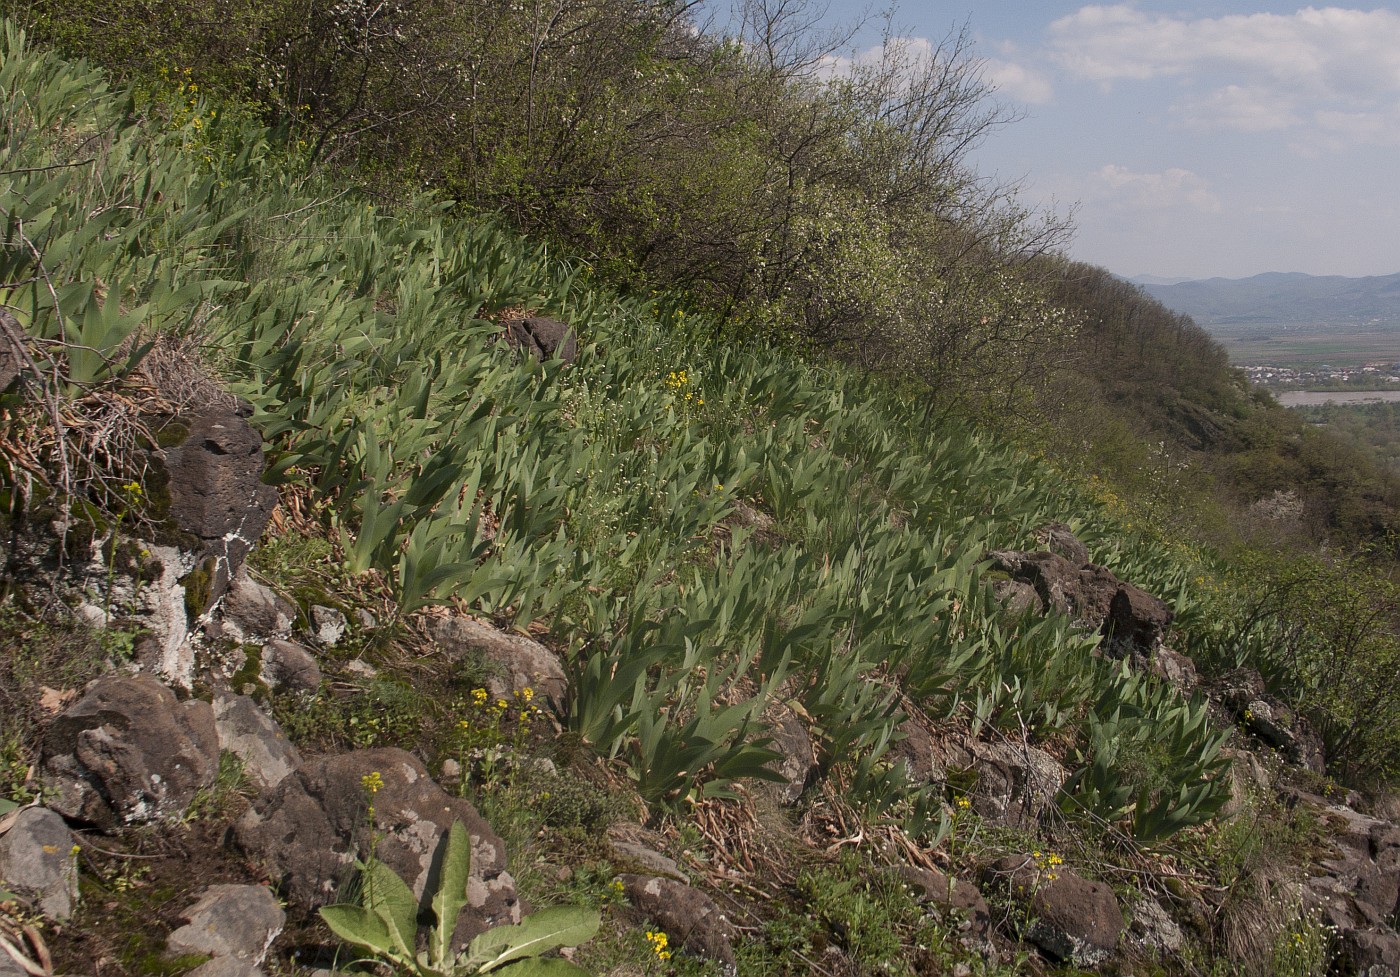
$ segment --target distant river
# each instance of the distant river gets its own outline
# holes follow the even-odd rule
[[[1327,391],[1288,391],[1277,394],[1277,399],[1285,407],[1311,406],[1328,403],[1339,404],[1358,404],[1400,401],[1400,390],[1384,390],[1382,391],[1361,391],[1349,392]]]

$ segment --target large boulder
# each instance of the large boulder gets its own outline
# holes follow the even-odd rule
[[[242,761],[245,775],[260,791],[273,787],[299,766],[302,760],[298,750],[286,738],[278,724],[260,708],[254,700],[247,696],[219,695],[214,702],[215,725],[221,749],[231,752]]]
[[[736,932],[732,923],[716,903],[705,893],[672,879],[637,875],[622,875],[621,879],[628,901],[640,912],[655,923],[688,952],[716,961],[730,968],[736,966],[732,945]]]
[[[557,655],[540,643],[522,635],[506,633],[473,617],[456,614],[431,620],[429,629],[438,650],[452,660],[475,655],[487,671],[486,687],[495,698],[511,698],[530,689],[562,716],[566,704],[567,678]]]
[[[1118,579],[1106,568],[1090,564],[1078,566],[1059,554],[1050,552],[996,551],[989,554],[994,571],[1005,573],[1010,579],[1028,584],[1034,589],[1044,607],[1099,627],[1107,619],[1112,600],[1119,587]]]
[[[261,862],[290,900],[310,910],[342,899],[354,875],[354,861],[371,852],[406,881],[426,911],[438,884],[447,832],[454,821],[462,821],[471,838],[471,868],[468,886],[468,904],[458,924],[458,939],[466,940],[495,924],[520,921],[520,910],[512,877],[506,871],[506,853],[503,841],[467,800],[449,795],[431,779],[422,764],[408,752],[396,749],[374,749],[315,759],[305,763],[256,800],[234,829],[234,842]]]
[[[1173,612],[1163,601],[1132,584],[1120,581],[1111,599],[1108,615],[1102,625],[1111,646],[1122,649],[1128,654],[1149,652],[1160,644],[1174,616]]]
[[[917,900],[922,903],[930,903],[945,911],[953,911],[959,914],[973,935],[981,937],[987,934],[991,925],[991,916],[989,907],[981,892],[971,883],[951,877],[939,871],[906,865],[896,869]]]
[[[528,317],[507,322],[505,335],[510,346],[542,361],[557,358],[566,363],[573,363],[577,356],[577,340],[570,326],[558,320],[544,317]]]
[[[122,825],[173,817],[183,812],[198,790],[211,784],[218,770],[219,744],[213,709],[208,702],[193,700],[181,702],[170,689],[149,677],[107,676],[94,683],[85,696],[52,722],[43,741],[40,766],[45,787],[54,793],[49,806],[66,817],[91,824],[105,831]]]
[[[1002,550],[988,553],[994,571],[1006,576],[994,580],[994,593],[1015,612],[1052,610],[1074,618],[1104,633],[1106,650],[1121,657],[1149,658],[1165,635],[1174,614],[1163,601],[1132,584],[1118,579],[1108,568],[1088,562],[1088,550],[1061,524],[1050,524],[1039,535],[1051,549],[1035,552]]]
[[[28,807],[18,812],[9,830],[0,835],[0,882],[30,898],[43,914],[61,922],[69,918],[79,899],[78,872],[74,852],[76,839],[60,815],[43,807]]]
[[[263,961],[273,940],[282,932],[286,916],[272,891],[265,886],[222,884],[209,886],[197,901],[181,913],[187,923],[171,933],[167,941],[167,951],[173,955],[202,954],[216,959],[231,958],[253,968]]]
[[[1022,935],[1053,960],[1088,968],[1102,962],[1115,949],[1124,929],[1124,920],[1111,887],[1104,883],[1085,879],[1044,855],[1033,853],[1003,857],[983,872],[986,884],[1002,889],[1022,908],[1026,922]]]

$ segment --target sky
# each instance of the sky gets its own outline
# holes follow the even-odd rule
[[[1019,120],[994,129],[974,152],[972,163],[981,174],[1021,183],[1024,203],[1072,213],[1075,233],[1068,254],[1126,277],[1237,278],[1271,271],[1359,277],[1400,273],[1400,1],[1387,6],[1307,7],[1261,0],[1231,0],[1089,4],[1046,0],[908,0],[893,16],[898,35],[934,44],[966,25],[994,98]],[[884,26],[877,16],[853,40],[844,57],[868,57]],[[851,22],[862,10],[862,0],[831,0],[827,20]]]

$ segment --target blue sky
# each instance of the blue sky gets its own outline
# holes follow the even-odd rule
[[[973,156],[979,172],[1023,182],[1026,203],[1076,210],[1071,255],[1126,276],[1241,277],[1273,270],[1354,276],[1400,273],[1400,6],[1314,7],[1246,0],[1082,4],[1047,0],[1005,0],[937,2],[906,2],[893,19],[900,35],[937,42],[966,23],[996,99],[1023,118],[990,134]],[[876,19],[853,41],[847,57],[868,54],[884,25]],[[862,0],[832,0],[827,17],[833,22],[859,15]]]

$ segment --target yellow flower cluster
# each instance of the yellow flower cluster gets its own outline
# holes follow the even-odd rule
[[[694,382],[685,369],[669,371],[666,381],[667,388],[673,393],[681,397],[684,402],[699,406],[704,404],[704,400],[698,390],[694,388]]]
[[[382,776],[378,771],[374,771],[361,777],[362,786],[371,796],[377,793],[383,786]]]
[[[967,812],[971,807],[971,800],[965,796],[957,797],[956,804],[956,808],[959,813]]]
[[[498,697],[493,700],[486,688],[477,688],[470,691],[471,699],[474,706],[486,712],[494,718],[504,715],[511,705],[507,699]],[[532,687],[526,687],[513,693],[517,710],[522,720],[540,714],[541,710],[532,703],[536,694]],[[459,721],[461,728],[467,728],[471,723],[464,719]]]
[[[1064,864],[1064,860],[1059,854],[1052,852],[1043,852],[1036,850],[1031,853],[1038,867],[1044,872],[1043,881],[1053,881],[1058,877],[1054,869]]]
[[[662,961],[669,960],[672,955],[668,948],[669,940],[666,932],[649,930],[645,932],[645,937],[657,958]]]

